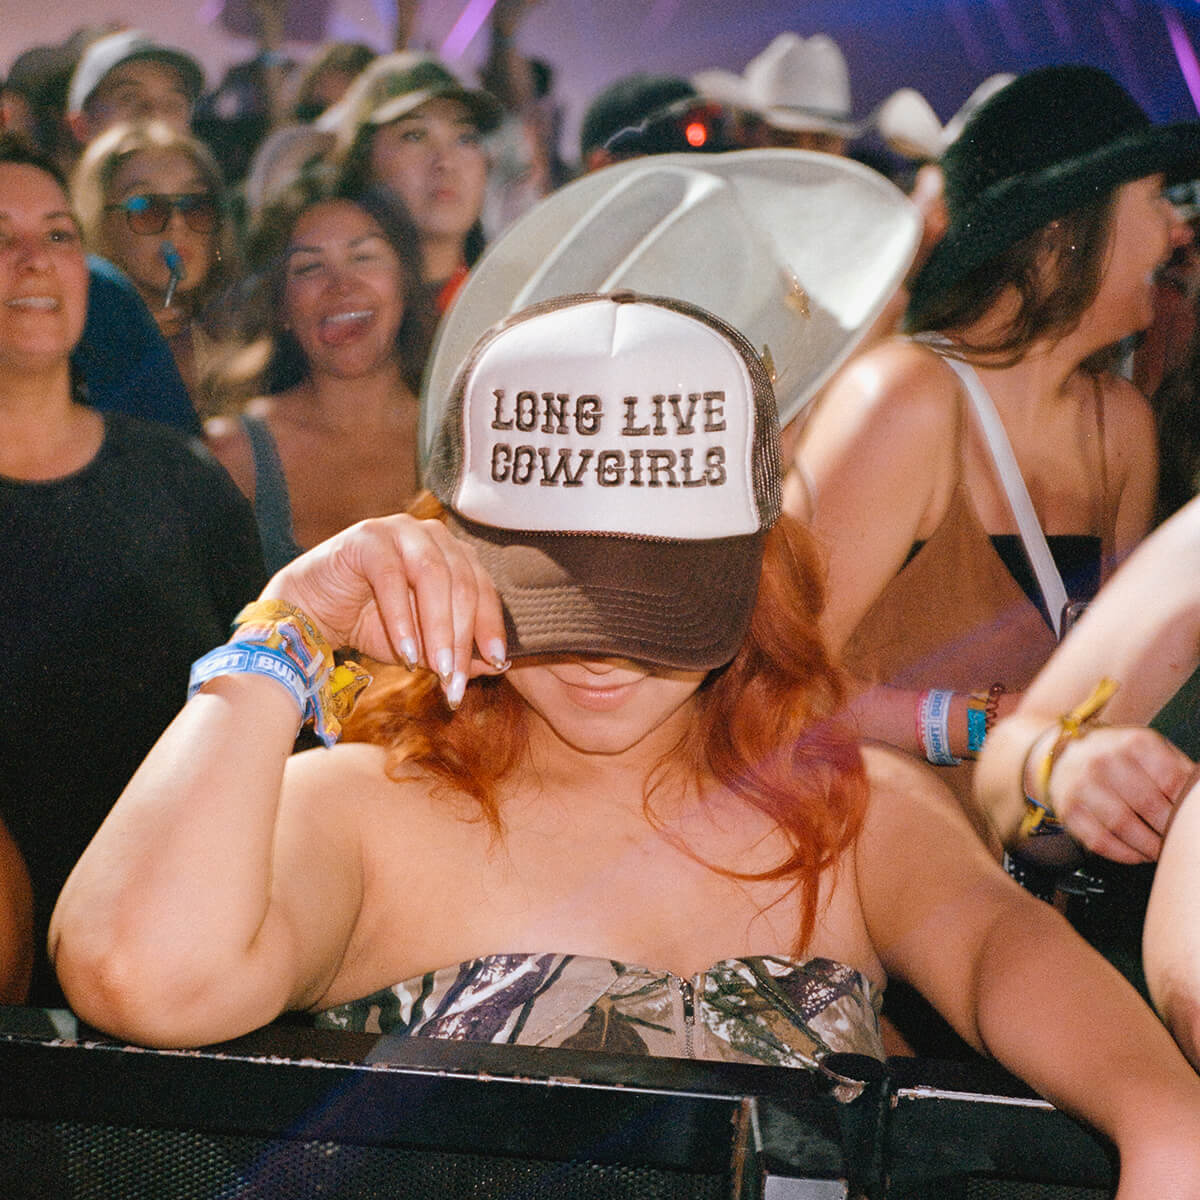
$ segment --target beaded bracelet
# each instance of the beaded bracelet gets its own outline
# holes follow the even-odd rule
[[[982,749],[998,717],[999,698],[1006,692],[1005,685],[997,682],[992,684],[987,692],[972,692],[968,698],[967,718],[968,734],[968,753],[975,757]]]
[[[1006,686],[1000,682],[995,682],[990,686],[986,695],[985,704],[986,733],[990,733],[998,718],[999,698],[1006,693]]]
[[[272,677],[288,689],[296,701],[304,723],[311,722],[318,738],[328,747],[334,744],[359,695],[371,683],[371,676],[352,661],[338,664],[326,639],[301,610],[282,601],[269,600],[250,603],[236,617],[230,642],[208,653],[193,665],[188,688],[189,699],[207,681],[219,675],[250,673]]]
[[[1034,789],[1036,796],[1029,794],[1030,789],[1026,789],[1026,812],[1020,827],[1020,836],[1029,836],[1048,831],[1047,825],[1060,826],[1049,797],[1050,779],[1055,765],[1068,744],[1084,735],[1092,728],[1119,685],[1112,679],[1102,678],[1083,702],[1059,718],[1057,735],[1037,764]],[[1030,748],[1030,752],[1046,736],[1042,734]],[[1021,775],[1024,781],[1028,768],[1028,762]]]

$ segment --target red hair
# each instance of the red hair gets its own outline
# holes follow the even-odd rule
[[[647,784],[644,809],[653,823],[652,794],[669,775],[713,780],[776,822],[790,850],[774,868],[751,876],[708,863],[716,871],[749,880],[791,880],[800,903],[800,926],[794,950],[805,947],[815,926],[820,877],[851,846],[861,827],[867,799],[865,771],[855,736],[839,715],[845,700],[845,686],[828,653],[817,624],[824,598],[820,563],[812,537],[802,525],[785,514],[767,535],[756,604],[745,640],[731,663],[711,673],[696,693],[695,718],[681,742]],[[527,706],[501,676],[473,680],[459,709],[453,713],[443,703],[437,677],[428,671],[396,671],[367,692],[346,729],[346,740],[371,742],[388,747],[387,772],[398,776],[414,765],[478,804],[478,815],[502,835],[503,826],[497,798],[498,785],[516,767],[526,742]],[[417,504],[416,515],[430,515],[429,505]]]

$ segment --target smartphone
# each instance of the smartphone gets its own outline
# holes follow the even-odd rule
[[[1063,606],[1060,624],[1060,639],[1065,636],[1086,610],[1088,601],[1070,601]]]

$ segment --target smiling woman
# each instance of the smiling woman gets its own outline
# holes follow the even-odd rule
[[[79,232],[61,179],[52,166],[9,137],[0,137],[0,562],[4,562],[4,586],[0,590],[0,756],[6,779],[0,791],[0,819],[27,865],[32,887],[32,1001],[46,1006],[62,1003],[43,949],[50,910],[68,872],[142,757],[179,707],[189,663],[197,651],[219,640],[236,610],[263,578],[251,513],[220,467],[195,443],[120,414],[101,414],[82,403],[84,380],[74,376],[70,356],[83,328],[89,277]],[[8,875],[13,856],[5,853],[0,875]]]
[[[64,189],[48,171],[16,158],[4,164],[4,207],[0,217],[0,245],[3,249],[4,304],[0,312],[0,367],[10,388],[25,385],[34,378],[51,383],[48,396],[58,403],[59,446],[36,439],[36,444],[24,447],[30,458],[25,468],[35,479],[43,470],[52,473],[58,468],[73,469],[95,453],[101,436],[99,418],[73,405],[68,355],[83,330],[88,277],[79,230]],[[20,466],[20,444],[9,441],[1,452],[6,467]]]
[[[271,355],[261,375],[266,394],[250,402],[241,416],[214,418],[206,427],[209,445],[254,505],[269,569],[275,570],[297,554],[356,521],[402,510],[416,491],[417,389],[432,326],[432,314],[419,292],[420,257],[415,233],[400,207],[382,191],[367,192],[351,198],[318,186],[299,186],[264,213],[253,235],[250,254],[254,266],[246,341],[266,341]]]

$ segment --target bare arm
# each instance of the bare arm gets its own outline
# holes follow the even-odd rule
[[[1025,893],[988,857],[947,792],[917,766],[875,750],[871,755],[873,806],[856,856],[859,890],[870,934],[886,970],[917,986],[969,1042],[997,1059],[1054,1103],[1089,1122],[1118,1145],[1122,1163],[1121,1198],[1155,1194],[1200,1196],[1200,1083],[1153,1014],[1123,978],[1072,930],[1058,912]]]
[[[1103,676],[1116,680],[1121,686],[1103,713],[1106,723],[1143,727],[1200,664],[1200,505],[1192,502],[1150,536],[1105,586],[1026,692],[1015,714],[995,728],[977,765],[975,784],[978,798],[1007,839],[1014,837],[1024,810],[1023,764],[1057,719],[1080,703]],[[1098,729],[1068,745],[1055,766],[1051,781],[1052,804],[1070,832],[1094,851],[1122,862],[1150,861],[1157,857],[1175,795],[1188,776],[1191,762],[1157,733],[1145,728]]]
[[[484,85],[510,112],[521,113],[535,100],[534,82],[529,61],[515,46],[514,41],[519,25],[527,10],[535,6],[541,0],[497,0],[491,12],[488,56],[481,72],[481,79]]]
[[[363,890],[361,843],[351,797],[383,774],[368,747],[339,747],[289,758],[300,719],[295,702],[273,679],[235,674],[214,678],[186,705],[139,769],[66,883],[51,925],[51,948],[64,989],[79,1014],[100,1027],[137,1041],[169,1045],[197,1044],[232,1037],[269,1021],[286,1008],[310,1006],[330,987],[354,931]],[[420,660],[438,663],[449,693],[470,674],[496,669],[472,658],[473,642],[503,650],[503,621],[494,591],[474,558],[439,524],[402,516],[361,523],[296,560],[271,580],[263,597],[287,600],[304,610],[334,645],[352,645],[376,660],[398,661],[410,642]]]
[[[808,519],[828,555],[828,595],[824,625],[831,647],[841,649],[876,599],[905,562],[914,541],[931,533],[943,514],[954,484],[958,395],[954,378],[929,350],[897,340],[857,357],[834,381],[801,432],[796,458],[810,493],[811,515],[799,510],[792,515]]]
[[[395,8],[396,16],[394,40],[394,50],[402,51],[410,47],[417,20],[419,7],[419,0],[395,0]]]
[[[351,829],[310,826],[321,810],[314,805],[294,829],[282,829],[285,766],[300,723],[294,702],[277,684],[254,676],[214,680],[186,706],[143,763],[67,881],[52,920],[50,945],[63,988],[73,1008],[87,1021],[134,1041],[170,1045],[199,1044],[233,1036],[266,1023],[319,986],[323,967],[348,937],[358,881],[352,875]],[[304,862],[314,885],[307,895],[277,857],[276,837],[285,839],[292,869]]]
[[[793,468],[785,482],[785,507],[812,527],[828,556],[827,601],[822,623],[831,645],[842,650],[875,601],[905,564],[915,541],[929,538],[944,517],[957,476],[959,396],[956,378],[931,351],[907,342],[892,341],[860,355],[836,377],[800,434]],[[920,692],[883,685],[867,685],[864,681],[851,706],[862,734],[912,752],[921,750],[916,741],[916,713]],[[950,750],[959,757],[967,754],[967,695],[959,694],[951,704]],[[978,685],[984,692],[994,680],[980,678]],[[1004,697],[1005,709],[1015,702]]]

